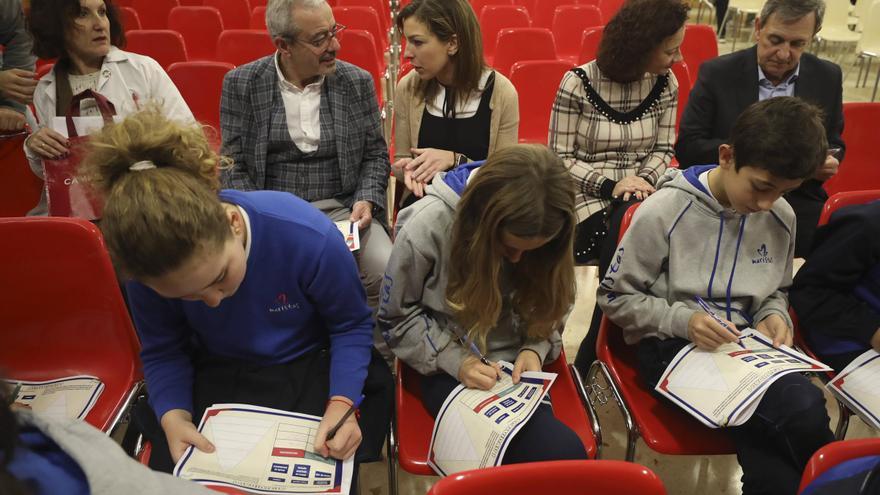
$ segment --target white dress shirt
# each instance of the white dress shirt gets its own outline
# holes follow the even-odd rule
[[[298,149],[304,153],[311,153],[317,150],[320,140],[320,108],[321,92],[324,76],[320,77],[317,82],[312,83],[301,89],[286,80],[281,70],[278,60],[279,55],[277,52],[274,59],[279,82],[279,87],[284,105],[289,134]]]

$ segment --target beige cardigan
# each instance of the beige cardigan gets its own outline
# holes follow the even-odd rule
[[[411,157],[410,148],[416,147],[426,100],[416,93],[416,85],[419,79],[417,71],[412,70],[398,82],[394,100],[394,129],[395,149],[394,160]],[[501,148],[518,143],[518,127],[519,121],[518,98],[516,90],[508,78],[496,71],[493,93],[489,104],[491,112],[489,150],[489,155]]]

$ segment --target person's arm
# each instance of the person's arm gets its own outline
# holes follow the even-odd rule
[[[259,189],[248,172],[250,165],[246,159],[247,154],[243,147],[243,133],[247,130],[243,128],[248,102],[248,97],[245,93],[246,83],[244,76],[233,70],[226,74],[223,81],[220,105],[220,120],[222,143],[220,153],[232,159],[233,164],[231,169],[223,171],[222,178],[224,187],[246,191]]]
[[[724,143],[724,139],[716,138],[713,127],[717,111],[718,99],[725,95],[716,95],[710,82],[716,76],[704,63],[699,70],[698,78],[690,93],[688,101],[679,124],[679,133],[675,148],[675,155],[682,170],[694,165],[718,163],[718,147]],[[727,94],[725,98],[732,98],[736,96]]]
[[[13,108],[21,113],[25,112],[25,102],[32,98],[35,85],[33,80],[34,76],[33,72],[36,59],[32,53],[32,39],[26,29],[20,0],[5,0],[0,7],[0,45],[4,45],[4,51],[0,59],[2,63],[2,73],[0,88],[0,106]]]
[[[503,91],[503,97],[499,101],[499,108],[495,109],[500,113],[499,126],[495,142],[495,148],[490,153],[518,143],[519,111],[517,91],[509,81],[498,73],[496,73],[497,78],[496,83],[496,90]]]
[[[666,299],[652,294],[651,285],[661,276],[668,256],[669,244],[666,234],[669,227],[665,219],[678,217],[681,212],[668,210],[672,205],[659,202],[655,204],[644,203],[637,211],[628,230],[619,244],[608,270],[600,282],[597,294],[597,301],[604,314],[617,325],[631,331],[660,334],[670,337],[689,339],[688,330],[689,322],[695,311],[679,300],[670,304]]]
[[[354,202],[363,201],[368,201],[376,208],[383,210],[386,208],[386,191],[390,170],[390,166],[387,145],[382,133],[381,121],[375,92],[375,88],[371,78],[366,75],[357,79],[359,100],[362,107],[359,113],[363,116],[353,122],[366,127],[366,131],[364,135],[364,151],[360,168],[360,181],[353,198]]]
[[[650,184],[655,185],[658,179],[665,171],[672,160],[674,153],[673,147],[675,140],[675,120],[677,111],[678,91],[678,83],[670,70],[669,83],[661,98],[660,103],[663,107],[663,112],[659,118],[658,135],[653,149],[641,163],[636,175],[642,178]]]
[[[403,167],[407,162],[400,162],[401,159],[409,161],[412,157],[410,149],[417,146],[411,140],[409,119],[410,107],[413,103],[413,94],[405,76],[397,85],[395,93],[394,110],[393,114],[394,122],[394,166],[392,170],[396,178],[403,180]]]
[[[378,313],[378,325],[389,346],[396,356],[420,373],[431,374],[442,370],[458,380],[461,364],[469,355],[467,350],[457,342],[453,331],[445,327],[456,324],[441,314],[433,311],[422,304],[424,286],[435,268],[435,254],[421,251],[409,236],[408,230],[404,227],[395,240],[384,278],[381,294],[383,294]]]
[[[541,363],[552,363],[559,355],[562,348],[562,341],[560,333],[555,329],[547,339],[527,339],[519,349],[519,354],[525,350],[529,350],[535,353],[540,359]]]
[[[856,289],[865,279],[866,274],[880,265],[880,231],[877,227],[877,221],[870,223],[861,215],[835,215],[831,222],[818,231],[814,249],[795,277],[790,294],[791,303],[797,314],[800,327],[807,333],[819,333],[854,339],[867,344],[880,327],[880,313],[856,295]],[[873,207],[874,213],[880,213],[880,207]]]
[[[551,112],[548,141],[550,149],[554,151],[563,161],[576,181],[579,201],[583,201],[587,198],[600,198],[611,199],[612,194],[616,181],[608,178],[595,170],[590,163],[578,159],[575,152],[578,147],[577,136],[580,120],[585,117],[583,113],[595,111],[592,106],[584,99],[582,81],[572,72],[567,72],[561,81]]]

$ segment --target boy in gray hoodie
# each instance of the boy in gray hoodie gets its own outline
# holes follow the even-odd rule
[[[675,354],[690,342],[709,351],[737,337],[701,309],[695,298],[702,297],[730,328],[752,327],[771,338],[775,345],[792,343],[792,324],[787,311],[795,238],[795,213],[781,195],[796,188],[824,162],[828,147],[819,109],[795,97],[778,97],[753,104],[736,119],[729,143],[719,146],[719,164],[690,168],[685,171],[671,169],[658,181],[657,191],[639,207],[598,290],[598,301],[605,315],[623,330],[626,343],[637,346],[640,375],[652,389]],[[789,374],[770,386],[751,419],[741,426],[729,428],[743,472],[743,494],[795,494],[806,462],[819,447],[833,440],[822,392],[801,374]]]

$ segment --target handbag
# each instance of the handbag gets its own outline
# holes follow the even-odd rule
[[[92,220],[100,218],[103,205],[102,199],[94,195],[85,185],[80,183],[77,178],[78,169],[84,155],[84,146],[88,140],[88,136],[79,136],[73,118],[79,117],[81,100],[88,98],[94,99],[105,125],[113,123],[113,117],[116,113],[114,105],[106,97],[92,90],[86,90],[73,97],[66,118],[66,123],[70,145],[70,152],[58,159],[43,159],[43,165],[49,216],[74,217]]]

